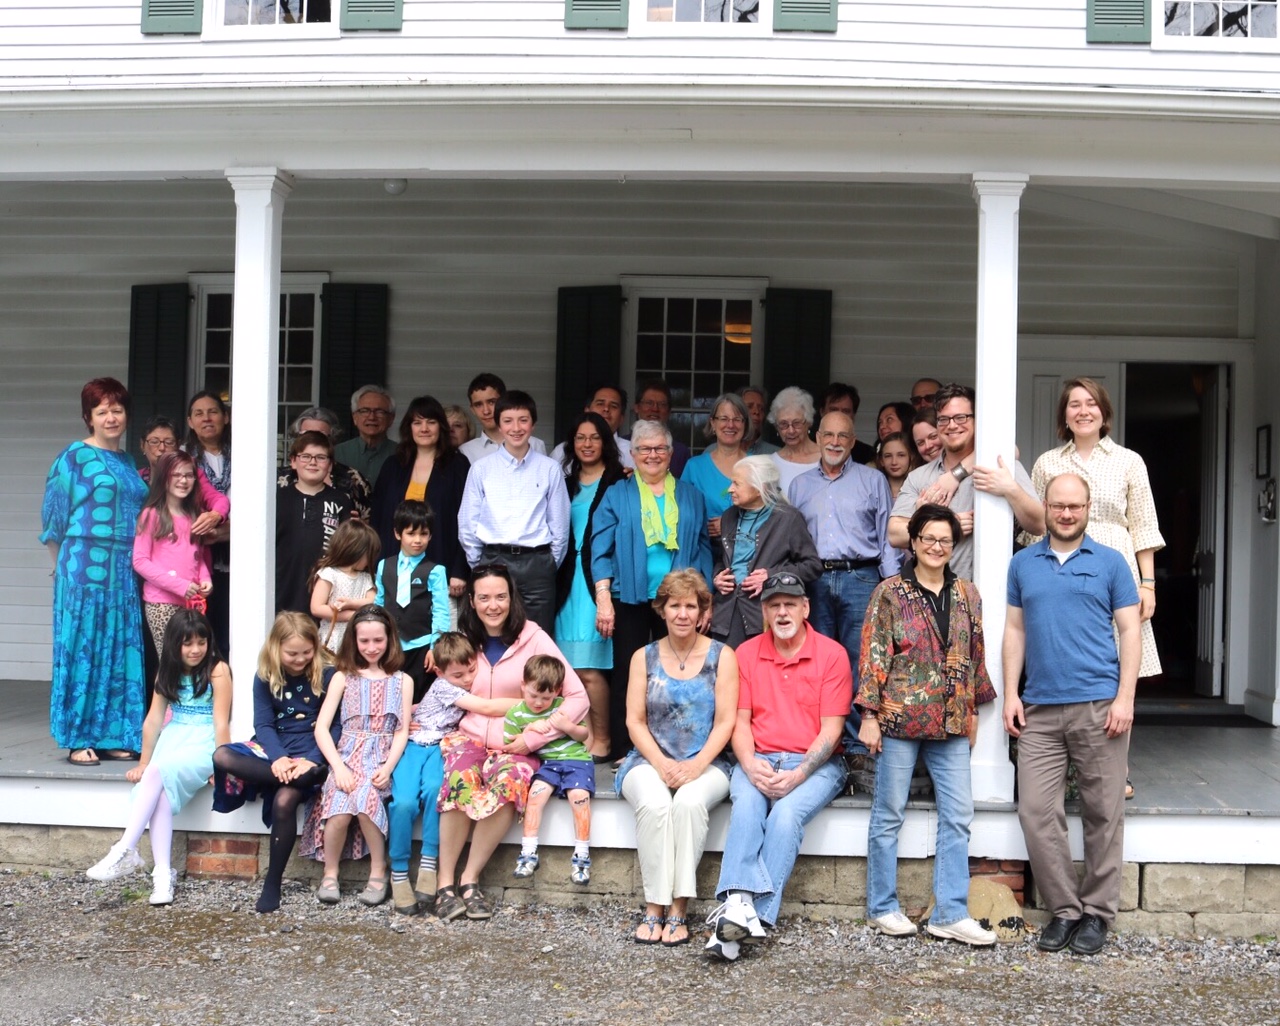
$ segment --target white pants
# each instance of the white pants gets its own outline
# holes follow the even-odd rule
[[[635,809],[637,845],[646,902],[669,907],[674,897],[693,898],[697,895],[696,874],[708,834],[709,810],[729,796],[729,778],[716,766],[709,766],[700,777],[672,792],[652,766],[642,762],[628,772],[623,781],[622,796]]]

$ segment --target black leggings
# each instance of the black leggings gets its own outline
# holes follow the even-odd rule
[[[290,784],[282,785],[273,774],[268,760],[234,751],[228,746],[221,746],[213,753],[215,766],[247,782],[268,790],[272,804],[272,817],[269,860],[264,885],[279,888],[288,861],[297,839],[297,808],[328,775],[328,765],[317,764]]]

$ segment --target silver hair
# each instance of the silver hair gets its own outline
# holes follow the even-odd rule
[[[324,407],[312,406],[301,412],[291,423],[289,427],[289,438],[296,438],[301,432],[301,423],[306,420],[320,420],[329,426],[329,438],[332,445],[343,439],[344,431],[336,414]]]
[[[394,398],[386,388],[375,384],[366,384],[355,391],[351,398],[351,410],[353,414],[359,406],[361,399],[367,394],[371,393],[380,395],[386,398],[390,404],[389,411],[392,416],[396,411],[396,404]]]
[[[744,431],[742,444],[744,448],[748,448],[755,442],[756,438],[754,427],[744,401],[737,393],[723,393],[714,400],[710,407],[711,415],[704,426],[704,432],[707,438],[715,439],[714,418],[717,414],[721,406],[727,403],[731,405],[743,420],[744,426]]]
[[[810,427],[814,424],[816,410],[812,396],[806,391],[796,386],[789,386],[779,391],[778,395],[773,399],[767,419],[769,423],[776,425],[778,416],[786,410],[797,409]]]
[[[646,439],[661,437],[667,446],[672,446],[672,436],[670,430],[661,422],[654,420],[641,420],[633,423],[631,437],[631,445],[632,451],[638,443]]]
[[[743,469],[746,473],[748,483],[760,493],[766,507],[771,509],[779,504],[785,505],[787,501],[781,489],[780,473],[772,457],[768,455],[747,456],[735,464],[734,470]]]

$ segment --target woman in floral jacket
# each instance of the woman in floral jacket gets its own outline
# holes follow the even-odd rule
[[[931,504],[920,507],[909,521],[908,532],[915,565],[881,583],[871,597],[863,629],[856,703],[862,712],[861,740],[877,758],[875,787],[868,837],[867,909],[869,922],[881,932],[898,937],[917,933],[917,927],[900,910],[896,892],[897,837],[903,822],[913,769],[921,753],[934,784],[938,818],[934,881],[935,908],[925,929],[934,936],[982,946],[995,944],[996,936],[969,917],[967,905],[969,883],[968,846],[973,809],[970,774],[970,750],[976,730],[978,706],[997,697],[985,666],[980,597],[972,582],[958,579],[948,566],[954,546],[961,538],[961,523],[947,507]]]

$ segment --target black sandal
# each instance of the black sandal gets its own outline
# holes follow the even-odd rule
[[[479,887],[478,883],[466,883],[460,885],[459,895],[464,905],[466,918],[476,920],[485,920],[491,918],[493,914],[492,906]]]
[[[451,885],[439,889],[436,893],[434,908],[435,914],[439,920],[446,922],[454,920],[466,912],[466,907],[458,896],[455,887]]]

